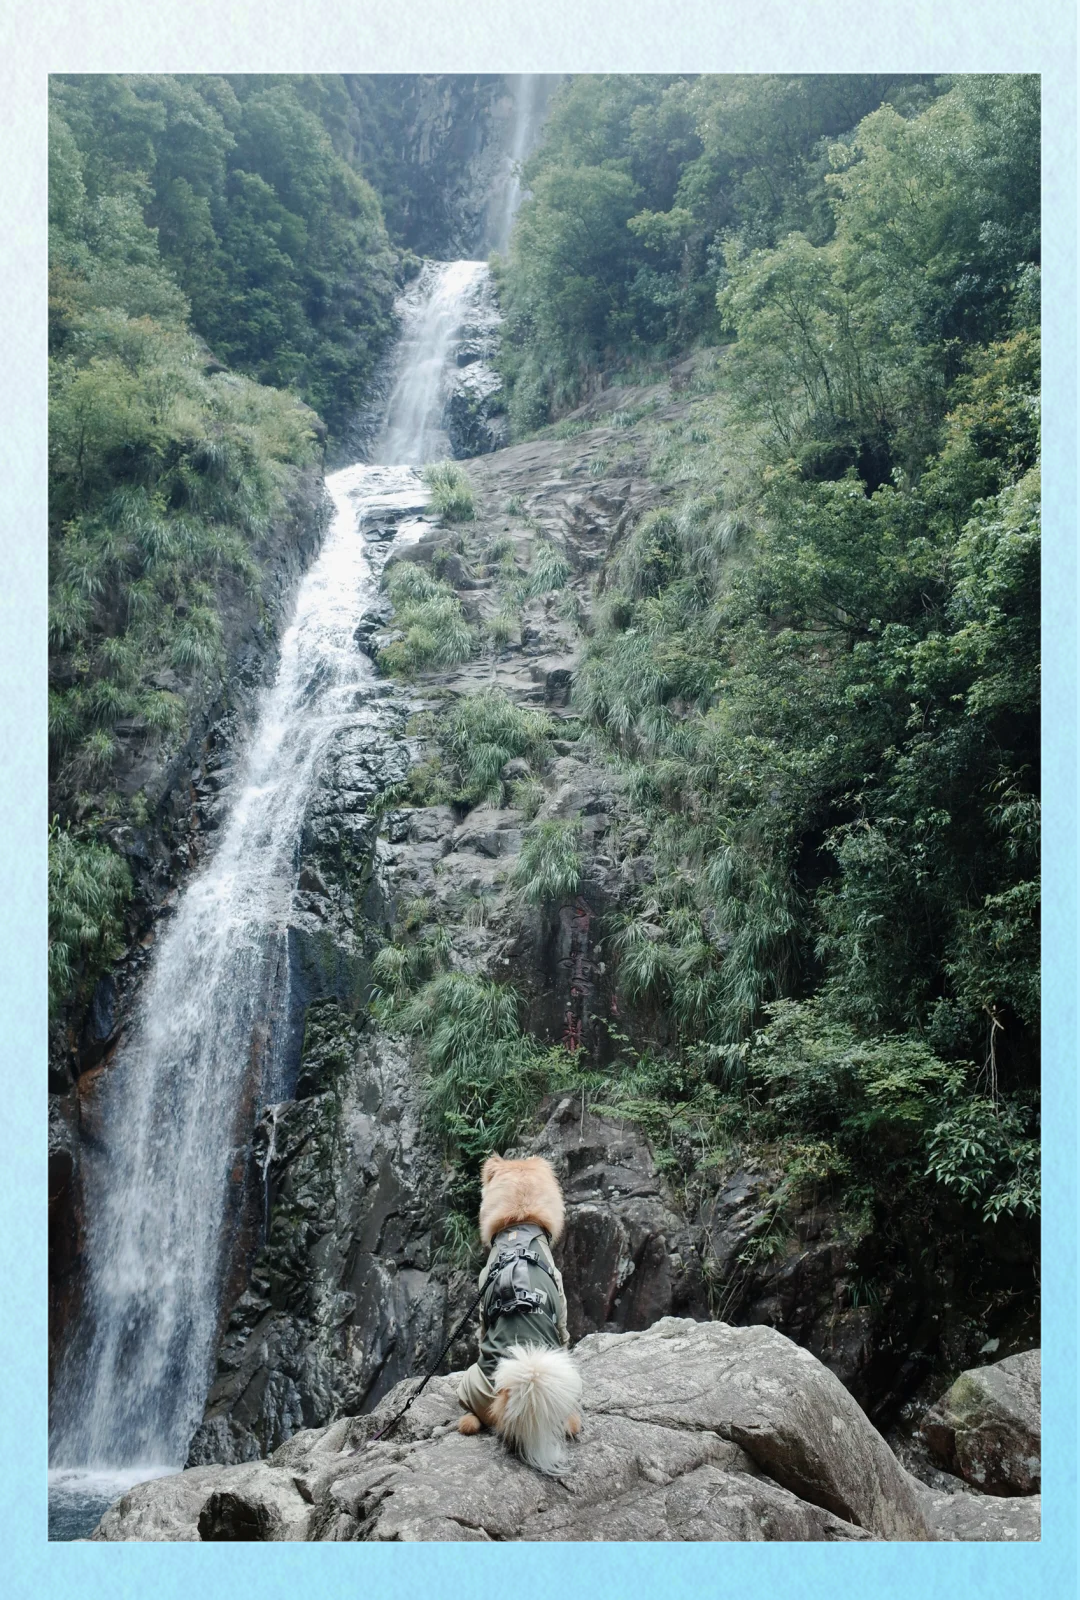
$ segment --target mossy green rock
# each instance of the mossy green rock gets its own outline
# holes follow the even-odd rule
[[[946,1467],[989,1495],[1010,1496],[1038,1493],[1041,1485],[1040,1350],[1033,1350],[1009,1357],[991,1366],[965,1371],[927,1415],[921,1429],[932,1451]]]

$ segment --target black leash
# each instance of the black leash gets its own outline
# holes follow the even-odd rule
[[[403,1408],[368,1441],[364,1448],[384,1438],[397,1426],[433,1376],[453,1344],[465,1327],[479,1303],[488,1285],[486,1280],[463,1317],[448,1339],[435,1361],[418,1387],[409,1398]]]

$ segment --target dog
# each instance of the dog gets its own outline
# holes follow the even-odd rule
[[[463,1375],[458,1397],[466,1412],[459,1422],[460,1433],[475,1434],[487,1424],[533,1468],[554,1476],[566,1465],[565,1440],[580,1433],[581,1378],[569,1355],[565,1291],[550,1249],[564,1231],[564,1201],[550,1162],[540,1157],[509,1161],[493,1154],[483,1165],[479,1229],[489,1255],[477,1284],[482,1288],[479,1359]]]

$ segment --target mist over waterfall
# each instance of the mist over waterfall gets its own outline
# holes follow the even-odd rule
[[[375,673],[354,637],[358,617],[376,600],[379,570],[391,545],[365,542],[365,522],[392,522],[401,541],[427,500],[416,466],[446,451],[444,378],[466,303],[487,275],[481,262],[428,263],[407,300],[397,379],[388,404],[377,464],[349,466],[326,479],[335,512],[321,554],[301,584],[274,685],[267,695],[215,851],[187,887],[158,943],[135,1020],[98,1092],[98,1137],[87,1161],[87,1282],[83,1310],[56,1387],[50,1456],[54,1468],[148,1472],[182,1465],[205,1399],[246,1147],[262,1105],[287,1094],[288,932],[305,811],[330,741],[345,728],[361,729],[371,720]]]

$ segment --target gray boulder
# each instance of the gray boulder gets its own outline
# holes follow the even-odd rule
[[[491,1433],[468,1439],[457,1432],[456,1376],[434,1379],[387,1440],[373,1439],[413,1390],[412,1382],[395,1387],[372,1413],[297,1434],[262,1462],[194,1469],[135,1487],[107,1512],[93,1536],[94,1540],[665,1540],[909,1540],[1026,1537],[1000,1530],[974,1534],[952,1506],[936,1511],[832,1373],[775,1331],[666,1318],[645,1332],[591,1334],[575,1348],[584,1383],[583,1432],[562,1478],[543,1478],[509,1455]],[[951,1517],[958,1531],[934,1535],[930,1510],[944,1527]]]
[[[965,1371],[924,1418],[921,1431],[932,1453],[945,1467],[989,1495],[1008,1496],[1037,1494],[1041,1485],[1041,1361],[1039,1349],[1014,1355],[992,1365]]]

